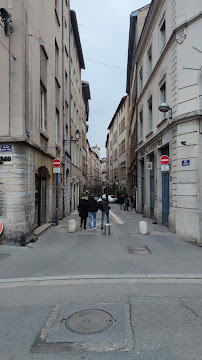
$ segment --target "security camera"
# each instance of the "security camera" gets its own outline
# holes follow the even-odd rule
[[[183,145],[186,145],[186,141],[181,141],[182,146]]]

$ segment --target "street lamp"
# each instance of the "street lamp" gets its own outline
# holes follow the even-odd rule
[[[0,8],[0,14],[1,20],[4,24],[4,31],[6,36],[8,36],[12,33],[13,29],[11,25],[8,24],[13,21],[11,19],[11,15],[8,11],[8,10],[4,8]]]
[[[172,119],[172,108],[170,108],[170,106],[166,103],[162,103],[158,108],[160,112],[164,112],[164,113],[169,111],[169,119]]]

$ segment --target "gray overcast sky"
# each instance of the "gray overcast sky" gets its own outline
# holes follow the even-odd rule
[[[86,69],[82,71],[82,80],[89,82],[91,94],[90,106],[89,127],[88,137],[90,146],[98,145],[101,149],[101,157],[106,157],[105,144],[108,126],[122,97],[126,94],[126,75],[128,48],[129,26],[130,16],[131,12],[148,4],[151,1],[143,0],[71,0],[70,5],[71,9],[76,11],[80,34],[81,42]],[[86,59],[89,59],[119,67],[124,69],[118,69],[92,62]]]

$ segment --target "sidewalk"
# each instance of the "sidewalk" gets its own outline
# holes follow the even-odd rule
[[[110,277],[129,277],[138,276],[143,277],[149,274],[156,276],[165,277],[174,276],[201,277],[202,273],[201,262],[202,264],[202,248],[190,243],[184,238],[171,233],[167,228],[157,224],[153,224],[151,219],[145,219],[140,215],[135,213],[135,210],[121,211],[118,204],[113,204],[110,211],[117,215],[123,222],[123,224],[117,224],[110,217],[111,227],[111,235],[107,237],[101,229],[101,212],[99,211],[97,217],[97,229],[89,232],[88,225],[86,230],[80,228],[80,219],[77,212],[59,222],[59,226],[53,226],[45,233],[40,237],[36,243],[30,243],[27,248],[8,246],[0,246],[0,254],[6,254],[11,255],[6,258],[0,260],[0,279],[14,278],[43,277],[63,277],[74,276],[83,278],[92,276],[101,278]],[[140,235],[138,232],[138,225],[141,220],[147,220],[149,235]],[[68,233],[68,221],[73,217],[77,222],[77,229],[75,233]]]

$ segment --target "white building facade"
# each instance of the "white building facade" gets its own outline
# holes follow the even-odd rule
[[[189,237],[202,244],[202,115],[202,39],[200,33],[202,26],[202,2],[197,0],[153,0],[151,4],[137,49],[133,60],[135,64],[131,84],[137,88],[137,95],[134,115],[137,120],[137,180],[137,211],[168,227],[177,234]],[[168,155],[170,159],[169,167],[162,169],[160,159],[161,155]],[[157,109],[161,103],[167,103],[171,110],[167,112],[161,112]]]

